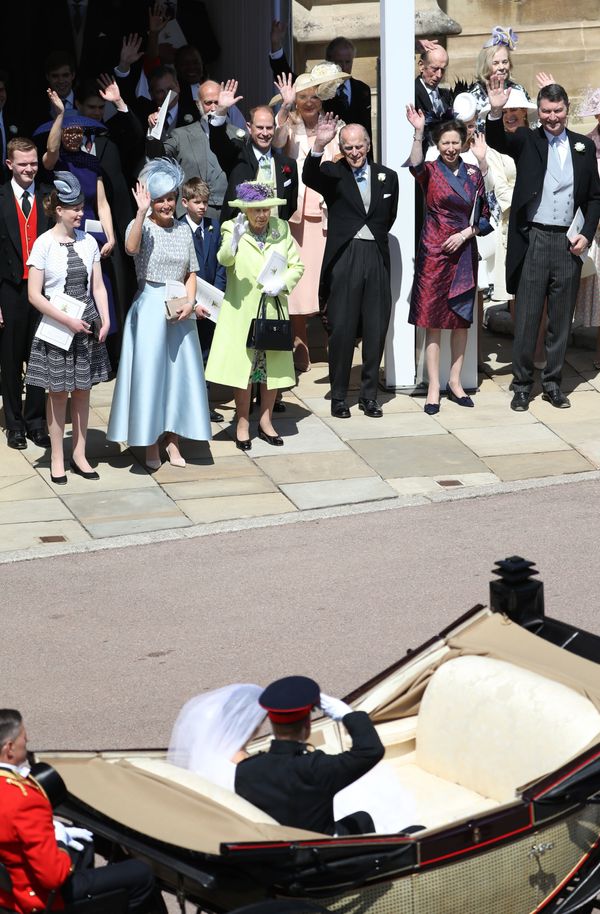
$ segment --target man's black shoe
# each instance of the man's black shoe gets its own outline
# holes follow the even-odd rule
[[[512,410],[517,411],[527,411],[529,408],[529,404],[530,396],[528,392],[524,391],[516,391],[513,397],[510,405]]]
[[[49,448],[51,443],[49,435],[42,429],[35,429],[27,433],[27,437],[37,446],[45,449]]]
[[[374,399],[369,399],[359,398],[358,406],[360,410],[364,412],[367,417],[383,417],[383,412],[378,402]]]
[[[27,442],[25,434],[20,430],[9,429],[6,433],[7,437],[7,443],[8,447],[21,450],[27,448]]]
[[[542,399],[551,403],[551,405],[557,408],[570,408],[571,405],[569,400],[559,388],[551,388],[553,389],[544,390],[542,394]]]
[[[210,421],[215,423],[222,422],[224,419],[224,415],[214,410],[210,410]]]
[[[331,415],[336,418],[350,418],[351,415],[349,407],[344,399],[331,399]]]

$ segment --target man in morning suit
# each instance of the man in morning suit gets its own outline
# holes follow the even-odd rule
[[[568,95],[560,85],[550,84],[540,90],[537,101],[540,127],[533,131],[522,127],[512,134],[504,132],[502,111],[508,92],[493,78],[489,96],[491,108],[486,127],[488,145],[515,158],[517,174],[510,215],[506,264],[507,291],[515,294],[515,327],[513,353],[513,397],[510,407],[517,412],[528,410],[534,378],[533,356],[544,303],[547,298],[546,366],[542,371],[543,398],[558,408],[568,408],[571,404],[561,389],[561,378],[579,284],[582,264],[580,256],[593,241],[600,216],[600,181],[598,176],[595,146],[589,138],[566,129],[569,109]],[[570,241],[566,234],[578,209],[583,213],[583,225]]]
[[[335,97],[323,101],[323,111],[332,113],[347,123],[358,123],[366,129],[372,139],[371,110],[371,88],[365,83],[350,76],[338,88]],[[325,59],[339,66],[342,72],[351,74],[356,52],[356,48],[352,41],[342,36],[338,36],[329,43],[325,51]],[[270,63],[274,77],[292,72],[283,48],[286,29],[280,21],[276,20],[272,22]],[[295,73],[292,80],[296,79]]]
[[[8,446],[15,449],[26,449],[28,438],[39,447],[49,448],[50,441],[45,429],[45,392],[43,388],[27,385],[23,404],[23,366],[28,360],[39,314],[29,302],[27,289],[28,257],[34,242],[48,227],[44,211],[42,194],[35,188],[35,180],[38,170],[38,152],[32,140],[16,137],[9,141],[7,148],[7,165],[12,179],[0,188],[0,329],[0,370],[7,442]]]
[[[315,680],[302,676],[288,676],[274,682],[260,695],[259,704],[267,710],[274,736],[269,751],[252,756],[236,764],[235,792],[270,815],[281,824],[331,835],[365,833],[375,830],[371,816],[363,810],[334,822],[333,800],[336,793],[356,780],[376,765],[384,755],[384,748],[372,722],[366,712],[356,711],[342,701],[324,695]],[[311,710],[318,705],[329,718],[342,722],[352,739],[352,748],[336,755],[327,754],[306,744],[311,732]]]
[[[165,911],[164,905],[155,888],[152,870],[143,862],[132,860],[93,869],[79,868],[73,863],[65,844],[57,841],[51,804],[43,788],[30,773],[27,764],[27,736],[21,713],[12,709],[0,709],[0,862],[6,867],[12,886],[10,891],[3,885],[0,889],[0,909],[27,914],[41,911],[62,909],[63,905],[119,889],[127,890],[129,912],[139,914],[152,911]],[[62,827],[59,834],[65,835]]]
[[[377,401],[378,377],[391,311],[390,260],[388,236],[396,217],[398,202],[398,178],[395,171],[367,160],[370,144],[367,133],[361,125],[349,124],[340,131],[339,142],[343,158],[339,162],[320,162],[326,144],[336,135],[336,119],[328,113],[319,123],[312,154],[306,157],[303,172],[303,182],[322,195],[328,208],[328,231],[321,273],[319,296],[329,327],[329,372],[331,387],[331,415],[338,418],[350,418],[350,412],[346,399],[356,338],[362,337],[363,364],[358,406],[369,417],[381,417],[383,413]]]
[[[278,207],[278,216],[287,221],[297,208],[298,184],[297,165],[295,161],[278,150],[272,148],[275,126],[274,112],[267,106],[259,106],[250,110],[248,125],[249,137],[243,141],[232,139],[226,131],[226,115],[235,97],[237,82],[229,81],[220,92],[218,105],[211,120],[210,135],[210,146],[228,177],[228,185],[221,213],[221,221],[234,218],[237,212],[226,202],[236,198],[235,188],[239,184],[249,180],[258,180],[274,185],[278,197],[286,200],[286,205]]]
[[[448,109],[452,107],[452,97],[450,91],[439,87],[440,83],[444,77],[448,64],[448,55],[444,48],[437,46],[433,48],[422,52],[418,61],[419,74],[415,80],[415,107],[423,111],[426,118],[426,129],[424,137],[424,154],[431,142],[427,126],[434,118],[439,117]]]
[[[208,185],[199,178],[193,177],[183,183],[181,190],[181,200],[186,214],[179,221],[189,226],[193,236],[198,264],[197,276],[224,292],[226,284],[226,269],[217,261],[217,254],[220,247],[221,237],[219,222],[215,219],[208,218],[206,214],[210,192]],[[215,323],[207,317],[197,320],[197,325],[204,365],[206,366],[214,333]],[[223,421],[223,414],[210,409],[210,418],[214,423]]]

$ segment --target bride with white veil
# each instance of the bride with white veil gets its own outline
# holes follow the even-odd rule
[[[189,699],[179,713],[172,732],[167,757],[169,762],[195,772],[210,781],[233,791],[236,762],[247,756],[244,750],[245,745],[265,719],[266,711],[260,705],[258,700],[263,688],[252,684],[232,684]]]

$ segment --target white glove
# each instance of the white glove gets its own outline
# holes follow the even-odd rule
[[[93,841],[93,833],[87,829],[70,826],[65,826],[62,822],[57,819],[53,819],[54,828],[56,841],[61,843],[78,851],[84,851],[84,846],[81,841],[90,842]]]
[[[246,232],[248,227],[248,223],[243,213],[239,213],[234,222],[231,241],[231,246],[230,246],[232,254],[236,255],[241,238]]]
[[[334,721],[341,721],[346,714],[353,712],[353,708],[341,700],[328,696],[321,692],[320,695],[320,706],[324,713]]]
[[[263,286],[263,292],[270,296],[277,296],[282,291],[284,287],[284,283],[280,280],[274,279],[267,280]]]

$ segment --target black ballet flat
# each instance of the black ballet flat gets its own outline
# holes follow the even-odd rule
[[[449,401],[453,402],[462,407],[474,407],[474,402],[471,397],[466,395],[461,397],[459,397],[453,392],[449,386],[447,386],[446,391],[446,396]]]
[[[284,442],[282,438],[278,435],[272,436],[265,433],[259,426],[258,432],[258,436],[260,439],[273,446],[283,446]]]
[[[235,439],[236,447],[243,451],[248,451],[252,448],[252,443],[250,439],[241,440],[236,437]]]
[[[51,474],[50,477],[52,482],[56,485],[63,485],[67,484],[68,480],[66,475],[59,476],[55,476]]]
[[[70,460],[70,465],[71,471],[85,479],[90,480],[99,480],[100,478],[99,474],[95,471],[88,472],[84,471],[76,464],[74,460]]]
[[[438,414],[440,410],[440,403],[426,403],[423,407],[425,414],[432,416]]]

